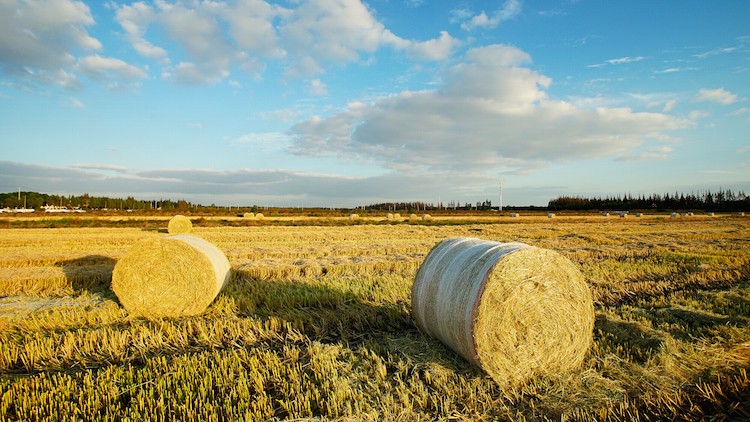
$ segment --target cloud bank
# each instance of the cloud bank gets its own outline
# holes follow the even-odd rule
[[[397,93],[368,102],[351,102],[343,111],[324,118],[314,117],[297,123],[289,131],[292,141],[289,152],[303,156],[332,156],[376,164],[388,169],[404,171],[498,174],[507,173],[527,174],[556,162],[632,155],[633,149],[642,145],[646,136],[670,140],[664,132],[691,126],[690,121],[659,113],[637,113],[628,108],[610,108],[582,109],[564,101],[550,99],[546,91],[552,80],[524,66],[532,61],[528,54],[512,46],[498,44],[469,50],[461,62],[447,69],[444,76],[446,82],[436,90]],[[669,151],[660,151],[660,158]]]

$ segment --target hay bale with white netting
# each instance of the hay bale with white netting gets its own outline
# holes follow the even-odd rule
[[[187,234],[191,232],[192,228],[192,224],[190,220],[186,217],[181,215],[174,215],[170,220],[168,224],[168,233],[171,235]]]
[[[451,238],[440,243],[432,249],[419,269],[412,290],[413,314],[419,327],[427,334],[438,339],[469,361],[481,368],[501,385],[519,385],[537,375],[569,371],[582,363],[593,339],[594,311],[591,292],[579,270],[565,257],[553,251],[518,243],[502,243],[470,238]]]
[[[191,235],[179,235],[141,240],[132,246],[116,264],[112,274],[112,289],[121,303],[131,314],[143,316],[164,317],[179,317],[199,314],[206,309],[228,282],[230,275],[230,265],[224,253],[209,242]]]

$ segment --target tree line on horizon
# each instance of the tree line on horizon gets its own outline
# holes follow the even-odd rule
[[[550,200],[547,206],[505,206],[502,210],[546,210],[555,211],[564,210],[581,211],[604,210],[614,211],[647,210],[657,211],[696,210],[719,212],[733,212],[750,210],[750,198],[742,190],[736,193],[728,189],[720,189],[716,192],[694,193],[652,194],[647,197],[641,194],[635,197],[628,193],[622,196],[588,198],[580,196],[563,196]],[[137,200],[131,196],[124,198],[98,197],[85,194],[79,196],[51,195],[42,193],[21,191],[21,192],[0,193],[0,208],[31,208],[38,209],[46,205],[93,210],[148,210],[153,209],[187,211],[222,208],[212,204],[208,206],[193,203],[183,200],[173,201],[169,199],[149,200]],[[393,202],[374,204],[356,208],[368,210],[403,212],[412,212],[442,210],[493,210],[492,201],[486,200],[475,204],[465,203],[463,206],[454,201],[439,204],[420,202]]]
[[[670,211],[679,210],[698,210],[716,212],[736,212],[750,210],[750,198],[742,191],[735,193],[728,189],[724,190],[720,189],[716,192],[707,191],[699,194],[692,193],[688,194],[677,192],[673,194],[652,194],[647,197],[641,194],[635,197],[628,193],[622,196],[587,198],[579,196],[562,196],[549,201],[547,209],[552,210],[619,210],[623,211],[638,210]]]

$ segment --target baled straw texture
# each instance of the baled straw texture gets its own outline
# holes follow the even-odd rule
[[[260,220],[264,218],[264,215],[261,213],[257,213],[256,215],[255,213],[255,218],[258,220]]]
[[[191,235],[176,235],[165,237],[142,240],[131,247],[128,251],[116,264],[112,274],[112,288],[122,305],[132,314],[144,316],[180,317],[200,314],[206,309],[228,282],[230,275],[230,265],[224,253],[209,242]]]
[[[430,220],[432,218],[430,214],[423,214],[421,217],[422,220]]]
[[[192,228],[192,224],[190,220],[186,217],[181,215],[176,215],[171,218],[168,224],[168,234],[173,235],[186,234],[191,232]]]
[[[251,212],[247,212],[243,214],[243,218],[247,218],[250,219],[255,218],[255,214]]]
[[[349,220],[357,220],[359,217],[359,215],[355,213],[351,214],[350,213]]]
[[[594,311],[591,293],[580,272],[569,260],[556,252],[518,243],[502,243],[470,238],[451,238],[440,243],[432,249],[418,271],[412,290],[413,314],[420,328],[429,335],[438,339],[487,373],[500,385],[518,386],[536,375],[567,371],[581,364],[592,342],[594,319]]]
[[[415,214],[413,213],[409,215],[409,220],[415,220],[419,217]]]

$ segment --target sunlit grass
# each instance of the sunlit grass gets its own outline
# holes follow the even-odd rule
[[[233,268],[232,281],[202,316],[176,320],[132,318],[120,307],[109,288],[111,269],[130,245],[143,238],[166,235],[155,228],[0,228],[0,420],[261,420],[314,418],[368,420],[596,420],[750,418],[750,378],[750,225],[739,219],[664,220],[606,219],[606,224],[590,219],[553,220],[515,219],[513,223],[484,221],[473,224],[359,224],[284,226],[267,225],[194,227],[192,232],[224,250]],[[411,281],[423,259],[435,243],[452,236],[469,236],[498,241],[518,241],[555,250],[567,256],[582,270],[594,293],[597,314],[592,351],[581,369],[572,374],[550,374],[513,390],[505,390],[438,342],[420,334],[410,314]]]

